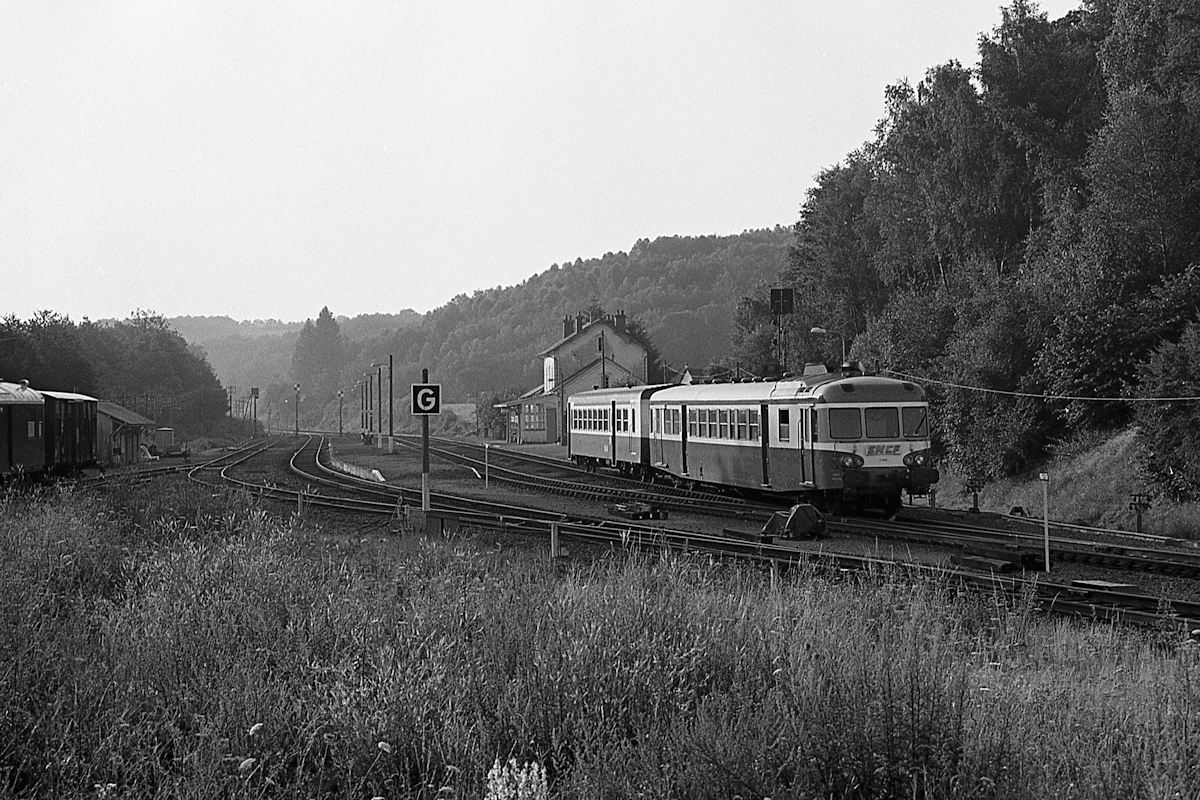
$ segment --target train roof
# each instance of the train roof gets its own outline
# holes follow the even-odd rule
[[[641,400],[664,388],[671,386],[670,384],[657,384],[629,387],[613,387],[573,393],[568,400],[572,402],[599,403],[609,401],[627,401],[631,399]]]
[[[30,388],[27,382],[15,383],[0,381],[0,404],[7,405],[41,405],[43,401],[42,395],[34,389]]]
[[[709,403],[747,403],[810,398],[817,402],[918,402],[924,400],[924,391],[918,384],[886,377],[854,375],[846,377],[839,373],[826,373],[774,381],[676,385],[655,393],[651,401],[657,403],[702,402]]]
[[[40,390],[40,394],[44,396],[63,401],[74,401],[99,402],[97,398],[78,393]]]

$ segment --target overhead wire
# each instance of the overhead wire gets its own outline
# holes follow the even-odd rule
[[[1028,393],[986,388],[923,377],[884,368],[879,371],[901,378],[928,385],[938,385],[958,389],[1007,396],[1046,400],[1081,402],[1155,402],[1200,401],[1200,396],[1130,396],[1108,397]]]

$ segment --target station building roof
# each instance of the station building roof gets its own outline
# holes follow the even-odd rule
[[[152,420],[113,402],[105,401],[99,401],[97,409],[98,413],[108,416],[127,426],[152,427],[156,423]]]

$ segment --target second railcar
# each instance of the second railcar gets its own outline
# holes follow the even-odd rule
[[[578,465],[593,469],[598,466],[613,467],[624,473],[637,477],[644,477],[649,471],[650,457],[648,431],[649,398],[663,386],[639,386],[641,387],[601,389],[573,394],[568,401],[568,456]]]

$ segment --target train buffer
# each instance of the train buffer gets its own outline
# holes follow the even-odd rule
[[[796,504],[787,511],[774,512],[759,532],[746,532],[729,529],[724,529],[724,535],[736,538],[747,539],[767,544],[772,543],[775,538],[798,539],[819,539],[825,534],[826,524],[822,514],[811,504]]]
[[[609,505],[607,509],[611,514],[633,520],[663,520],[668,518],[668,512],[664,509],[645,502],[636,501],[622,502]]]

